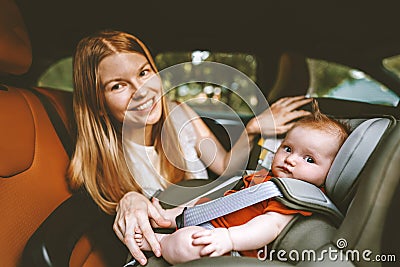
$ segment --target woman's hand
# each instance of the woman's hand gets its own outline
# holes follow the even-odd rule
[[[263,136],[272,136],[276,134],[283,134],[287,132],[292,126],[295,120],[310,114],[310,112],[303,110],[296,110],[300,107],[312,101],[312,98],[305,98],[305,96],[298,96],[294,97],[285,97],[280,99],[271,105],[270,108],[266,110],[256,117],[251,120],[246,127],[248,134],[260,134]]]
[[[154,253],[157,257],[161,256],[161,250],[159,242],[157,240],[150,223],[150,219],[154,221],[154,223],[161,227],[168,227],[171,225],[171,221],[165,219],[148,199],[140,193],[134,192],[129,192],[121,199],[116,210],[117,214],[114,222],[113,229],[118,237],[128,248],[133,257],[142,265],[146,264],[147,260],[145,256],[134,239],[135,231],[139,228],[144,237],[150,245]]]
[[[168,209],[166,209],[162,208],[160,204],[158,199],[154,198],[152,199],[152,203],[157,210],[163,217],[171,222],[171,225],[168,227],[176,228],[176,220],[175,222],[176,217],[182,213],[185,207],[186,206],[179,206],[174,208]],[[161,226],[157,225],[153,220],[152,222],[153,227],[159,227]]]

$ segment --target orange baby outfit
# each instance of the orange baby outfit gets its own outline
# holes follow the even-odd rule
[[[256,216],[264,214],[268,212],[275,212],[288,215],[295,214],[300,214],[304,216],[308,216],[312,215],[312,212],[293,209],[287,207],[274,199],[269,199],[255,204],[250,206],[234,212],[212,220],[211,222],[214,227],[224,227],[226,228],[234,226],[241,225],[247,222]],[[248,175],[243,178],[244,182],[244,188],[264,182],[268,181],[273,177],[265,170],[261,170],[261,171]],[[240,254],[244,256],[257,257],[257,250],[251,250],[247,251],[241,251]],[[236,192],[236,190],[229,190],[224,194],[227,195]]]

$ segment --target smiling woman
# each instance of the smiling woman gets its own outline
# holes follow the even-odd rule
[[[347,195],[341,184],[331,184],[332,200],[346,215],[341,227],[330,224],[325,216],[316,214],[306,221],[299,219],[290,223],[268,250],[337,249],[335,238],[346,238],[349,250],[369,248],[374,254],[383,253],[400,255],[397,244],[397,224],[388,223],[387,216],[400,208],[398,199],[391,196],[399,196],[399,129],[400,107],[394,106],[400,95],[398,19],[398,1],[316,1],[312,0],[210,1],[183,5],[181,1],[116,1],[80,0],[0,0],[0,30],[8,23],[3,20],[21,18],[2,5],[18,5],[32,45],[33,61],[29,70],[22,75],[32,60],[29,50],[16,55],[10,52],[17,48],[26,49],[22,42],[10,47],[0,40],[0,53],[6,56],[17,56],[14,74],[0,73],[1,145],[1,167],[7,170],[28,156],[22,150],[28,143],[36,149],[31,151],[43,164],[32,164],[33,169],[21,170],[16,177],[1,178],[1,207],[0,260],[3,266],[19,266],[22,250],[28,238],[32,237],[37,253],[30,258],[43,259],[39,264],[29,260],[27,266],[123,266],[129,248],[136,258],[143,259],[130,235],[139,227],[145,230],[145,238],[157,249],[150,223],[157,217],[166,226],[170,221],[163,221],[147,198],[155,190],[168,186],[168,179],[191,179],[197,167],[176,168],[164,154],[169,148],[161,145],[162,129],[173,131],[178,135],[168,141],[176,156],[181,153],[185,156],[183,163],[200,163],[204,172],[193,178],[209,177],[208,183],[230,165],[215,154],[217,142],[208,137],[211,131],[231,159],[247,159],[248,148],[254,147],[247,166],[231,161],[233,169],[256,169],[257,159],[262,158],[256,145],[259,137],[250,121],[257,114],[266,133],[279,126],[286,127],[304,98],[285,98],[289,96],[315,93],[322,112],[335,118],[349,120],[353,125],[368,126],[369,135],[356,131],[368,145],[347,146],[341,155],[355,155],[359,176],[350,165],[343,173],[336,163],[334,171],[350,188],[351,194]],[[97,71],[102,60],[113,54],[112,48],[101,58],[94,54],[108,47],[103,43],[88,43],[85,53],[94,57],[82,59],[77,91],[73,92],[72,57],[80,40],[85,36],[105,28],[114,28],[130,32],[150,46],[152,55],[156,56],[154,65],[144,47],[136,44],[134,51],[149,60],[154,76],[177,63],[188,62],[188,74],[201,70],[212,77],[217,73],[201,67],[214,61],[236,68],[248,77],[246,85],[240,78],[226,84],[211,82],[176,85],[168,96],[160,118],[167,117],[162,127],[157,122],[151,131],[154,143],[134,142],[136,136],[134,126],[124,136],[124,123],[116,119],[107,104],[118,96],[128,82],[126,75],[116,75],[118,86],[110,92],[110,97],[106,103],[106,92]],[[79,178],[88,179],[80,185],[91,204],[89,209],[78,193],[65,186],[69,159],[50,124],[50,115],[58,113],[67,128],[69,122],[78,127],[78,145],[72,163]],[[138,89],[137,101],[120,101],[132,110],[124,113],[139,121],[150,113],[157,100],[153,91],[142,92]],[[203,258],[198,265],[263,266],[267,264],[256,259],[223,257],[219,259]],[[30,92],[41,91],[55,108],[48,117],[38,98]],[[55,83],[46,83],[48,69],[58,61],[64,61],[66,69],[56,69]],[[269,113],[253,112],[263,98],[271,102],[284,97],[271,105]],[[248,145],[235,147],[243,132],[248,125]],[[394,97],[391,106],[379,101],[376,92]],[[18,138],[32,132],[22,131],[34,118],[36,135]],[[368,266],[365,262],[331,262],[340,265]],[[394,116],[395,130],[380,123]],[[249,85],[254,81],[261,92],[259,99]],[[205,181],[193,179],[182,184],[198,185]],[[375,150],[367,136],[374,137],[379,147]],[[364,148],[372,149],[374,157],[368,158]],[[201,147],[207,143],[212,147],[202,154]],[[72,97],[75,101],[75,122],[72,113]],[[267,265],[290,266],[281,262],[274,264],[275,259]],[[27,104],[24,109],[18,108],[17,100]],[[121,253],[116,253],[108,247],[122,248]],[[189,198],[173,191],[173,197]],[[336,63],[347,68],[337,72]],[[239,157],[232,156],[231,148],[238,151]],[[358,150],[365,159],[360,165]],[[115,231],[123,241],[117,238],[112,228],[115,219]],[[157,170],[173,173],[161,179],[164,174]],[[374,261],[373,266],[382,267],[383,263]],[[139,78],[133,70],[128,77]],[[209,128],[197,127],[203,121]],[[162,77],[164,90],[168,80]],[[102,217],[92,216],[91,209]],[[60,205],[71,193],[72,198]],[[79,239],[74,247],[70,241]],[[378,138],[379,130],[386,133]],[[274,138],[264,137],[265,143]],[[98,204],[92,203],[92,199],[99,199]],[[65,79],[69,86],[59,83]],[[271,123],[271,113],[276,121]],[[243,88],[243,94],[235,94]]]
[[[78,44],[74,58],[74,109],[77,126],[77,135],[76,148],[71,160],[69,174],[73,188],[85,187],[97,204],[106,212],[112,214],[117,212],[114,229],[119,239],[127,245],[134,257],[144,264],[146,259],[131,236],[135,228],[140,227],[156,255],[160,257],[160,248],[150,224],[150,218],[159,226],[168,227],[171,223],[160,214],[145,196],[150,197],[156,192],[185,179],[200,178],[207,178],[206,167],[219,175],[232,175],[245,169],[250,151],[256,137],[260,134],[272,136],[280,131],[284,133],[292,126],[291,122],[310,113],[296,108],[311,102],[302,96],[282,99],[249,121],[241,135],[229,151],[225,150],[215,135],[192,109],[187,104],[169,101],[163,91],[159,73],[148,50],[136,37],[122,31],[101,31],[82,39]],[[127,152],[129,160],[125,161],[123,154],[128,148],[135,152]]]

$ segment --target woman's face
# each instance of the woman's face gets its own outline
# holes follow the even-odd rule
[[[125,53],[117,53],[106,57],[100,62],[98,71],[100,83],[104,91],[106,104],[111,115],[120,122],[124,122],[125,114],[129,115],[129,120],[134,128],[141,128],[147,125],[152,125],[158,122],[161,116],[162,110],[162,104],[161,99],[162,93],[161,80],[155,73],[145,56],[139,53]]]

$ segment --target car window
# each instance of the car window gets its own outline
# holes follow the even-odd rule
[[[179,85],[168,91],[168,94],[171,99],[187,103],[199,113],[205,112],[209,114],[212,113],[224,113],[226,108],[230,108],[239,115],[244,116],[253,114],[252,110],[256,109],[259,104],[259,92],[256,92],[256,86],[251,86],[250,83],[255,83],[257,79],[256,75],[257,63],[255,57],[251,55],[242,53],[217,53],[206,51],[194,51],[190,52],[168,52],[157,54],[154,61],[161,72],[169,67],[183,63],[185,64],[184,71],[188,73],[195,71],[196,65],[199,65],[203,62],[216,62],[224,64],[237,70],[237,72],[232,72],[233,77],[229,80],[224,80],[224,77],[213,77],[214,73],[212,68],[205,67],[200,70],[212,80],[218,79],[220,84],[193,81]],[[244,88],[248,89],[245,94],[238,95],[235,91]],[[169,75],[163,76],[164,83],[168,85],[169,81]],[[243,80],[243,74],[249,78]]]
[[[42,87],[46,87],[65,90],[68,91],[73,91],[73,86],[72,63],[72,57],[68,57],[60,60],[53,64],[48,68],[46,70],[38,79],[37,86]]]
[[[307,61],[310,72],[310,86],[308,90],[308,94],[313,97],[324,97],[350,100],[390,106],[397,106],[399,102],[399,96],[382,84],[373,79],[360,70],[354,69],[334,63],[321,60],[312,59],[308,58]],[[399,62],[397,66],[400,66]]]
[[[399,55],[391,57],[387,58],[386,57],[383,61],[383,66],[389,71],[393,73],[399,77],[400,79],[400,55]]]

